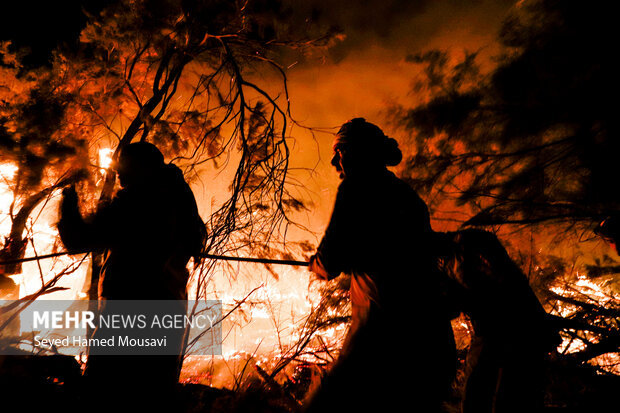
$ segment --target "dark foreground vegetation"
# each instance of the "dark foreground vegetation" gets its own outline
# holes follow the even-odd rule
[[[97,401],[85,398],[80,366],[75,358],[67,356],[24,356],[3,356],[0,360],[0,385],[4,397],[3,403],[5,407],[12,405],[18,408],[52,411],[70,411],[74,408],[91,405]],[[215,388],[199,384],[178,384],[174,412],[228,412],[296,412],[302,410],[304,394],[310,384],[311,376],[303,374],[304,369],[298,369],[298,374],[285,380],[283,385],[261,379],[259,374],[247,381],[245,387],[237,391]],[[602,372],[595,367],[573,363],[556,356],[550,361],[546,371],[547,385],[545,399],[545,412],[587,412],[608,411],[616,405],[617,390],[620,386],[620,377]],[[446,402],[447,412],[459,412],[459,406],[461,386],[456,382],[454,396]],[[402,374],[399,380],[409,380],[412,386],[416,386],[414,374]],[[137,381],[143,379],[137,371],[133,373]],[[415,400],[411,400],[411,407],[415,409]],[[412,355],[402,354],[402,358]]]

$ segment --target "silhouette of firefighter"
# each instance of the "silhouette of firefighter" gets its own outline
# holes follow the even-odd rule
[[[433,238],[427,206],[413,189],[386,168],[401,162],[402,154],[395,140],[386,136],[380,128],[359,117],[344,124],[336,135],[332,163],[342,180],[338,190],[331,218],[316,254],[311,258],[309,269],[326,281],[345,273],[351,275],[350,297],[352,306],[352,322],[339,358],[310,402],[307,411],[440,411],[441,401],[449,391],[456,369],[455,343],[450,322],[451,312],[444,303],[441,283],[433,253]]]
[[[92,216],[83,218],[79,211],[77,194],[73,188],[65,189],[61,207],[61,217],[58,227],[62,241],[69,251],[106,250],[106,256],[101,272],[99,284],[100,312],[105,313],[115,300],[176,300],[171,302],[185,303],[187,299],[186,286],[189,275],[186,267],[191,257],[198,260],[204,243],[205,229],[199,214],[194,196],[180,169],[172,164],[165,164],[163,155],[154,145],[145,142],[131,143],[121,151],[117,166],[121,189],[107,206],[102,207]],[[167,337],[168,343],[179,351],[177,356],[127,356],[89,355],[84,375],[88,382],[97,387],[113,388],[120,391],[131,391],[140,385],[149,385],[154,389],[169,389],[177,382],[180,369],[183,332],[178,330]],[[105,331],[96,330],[93,337],[105,336]],[[179,313],[185,314],[185,304],[179,304]],[[155,390],[152,398],[159,396]]]
[[[469,316],[474,330],[465,368],[466,381],[462,413],[538,412],[543,408],[545,362],[546,356],[558,346],[560,341],[556,327],[547,314],[530,286],[526,276],[512,259],[494,234],[476,229],[466,229],[455,232],[438,233],[441,269],[461,286],[453,298],[460,310]]]

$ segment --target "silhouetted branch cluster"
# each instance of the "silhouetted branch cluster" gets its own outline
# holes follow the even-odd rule
[[[405,168],[412,183],[435,201],[451,198],[459,205],[472,207],[468,225],[496,225],[507,223],[534,225],[547,222],[596,220],[619,208],[618,192],[611,190],[617,152],[616,124],[607,103],[617,99],[610,86],[617,83],[616,76],[608,68],[612,44],[607,6],[600,1],[585,10],[576,2],[532,1],[519,3],[505,21],[499,37],[503,50],[497,65],[491,69],[480,67],[476,53],[468,53],[455,63],[446,52],[434,51],[411,56],[409,60],[423,67],[424,77],[417,84],[417,91],[429,97],[411,109],[400,108],[394,112],[399,123],[414,132],[416,151]]]
[[[70,183],[66,176],[84,178],[72,171],[89,169],[88,179],[81,184],[82,194],[91,200],[88,210],[109,201],[115,191],[115,175],[111,169],[104,174],[97,160],[99,148],[113,148],[113,161],[126,145],[135,140],[147,140],[156,144],[195,181],[211,168],[220,174],[233,172],[228,188],[217,187],[216,191],[227,191],[228,195],[211,216],[207,217],[209,237],[205,252],[215,254],[229,253],[243,247],[247,253],[256,245],[263,255],[271,254],[272,241],[283,241],[291,219],[288,212],[303,209],[304,205],[289,192],[287,127],[292,123],[285,71],[277,61],[284,50],[305,50],[324,43],[327,38],[319,36],[315,40],[297,35],[284,21],[286,13],[279,2],[177,1],[163,3],[151,0],[115,2],[89,18],[76,50],[56,50],[49,66],[24,70],[15,54],[3,43],[3,79],[14,91],[1,94],[1,151],[20,166],[10,187],[15,195],[14,233],[20,233],[20,223],[41,200],[41,192],[52,197],[54,190]],[[275,79],[275,83],[255,80],[257,72]],[[11,236],[4,245],[17,246],[22,240]],[[91,285],[96,287],[98,271],[96,267]],[[203,279],[214,264],[206,263]],[[93,260],[95,267],[99,261],[97,254]],[[21,258],[14,254],[6,259]]]
[[[538,282],[533,285],[539,297],[553,317],[553,323],[560,331],[564,341],[558,350],[560,358],[579,364],[589,362],[599,365],[602,370],[609,372],[618,372],[611,366],[603,366],[597,358],[608,353],[618,355],[620,335],[620,298],[614,288],[614,283],[617,273],[599,274],[594,275],[589,273],[590,266],[586,266],[586,272],[582,273],[564,260],[557,257],[540,257],[530,277]]]

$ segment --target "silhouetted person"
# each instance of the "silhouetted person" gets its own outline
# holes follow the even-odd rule
[[[121,189],[109,204],[84,220],[79,212],[77,194],[73,188],[65,189],[61,207],[61,218],[58,226],[61,239],[69,251],[106,250],[106,257],[101,272],[99,284],[100,310],[104,315],[112,300],[176,300],[179,314],[185,314],[186,286],[189,275],[186,267],[191,256],[199,259],[205,236],[204,225],[199,215],[195,199],[179,168],[171,164],[165,164],[163,155],[154,145],[144,142],[128,144],[120,153],[117,169]],[[89,355],[84,375],[91,386],[136,395],[140,400],[144,394],[134,391],[139,387],[152,389],[151,401],[164,396],[178,380],[181,365],[182,331],[177,330],[167,337],[168,343],[178,349],[179,356],[125,356]],[[106,337],[114,332],[95,330],[94,337]]]
[[[351,274],[350,296],[352,307],[352,322],[339,358],[310,402],[308,410],[313,412],[340,411],[440,411],[441,402],[449,390],[456,368],[455,344],[448,313],[443,301],[433,255],[432,231],[427,206],[413,189],[385,168],[398,164],[403,157],[397,142],[383,133],[380,128],[359,117],[342,126],[335,139],[332,164],[343,179],[338,189],[331,219],[316,253],[311,259],[309,269],[326,281],[344,273]]]
[[[484,230],[466,229],[441,235],[443,239],[442,258],[443,270],[460,284],[460,290],[453,300],[470,319],[473,326],[472,340],[466,363],[466,382],[462,413],[538,412],[543,408],[545,361],[546,355],[559,345],[559,335],[529,284],[527,277],[510,257],[495,235]]]

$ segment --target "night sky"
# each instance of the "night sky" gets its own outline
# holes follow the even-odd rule
[[[60,45],[71,47],[75,47],[80,32],[86,23],[86,13],[97,13],[109,0],[97,0],[89,1],[79,0],[45,1],[39,0],[35,1],[12,1],[3,3],[0,18],[0,39],[5,40],[10,40],[15,47],[26,47],[30,49],[28,56],[25,60],[26,64],[35,66],[44,64],[49,60],[51,51],[56,47]]]

